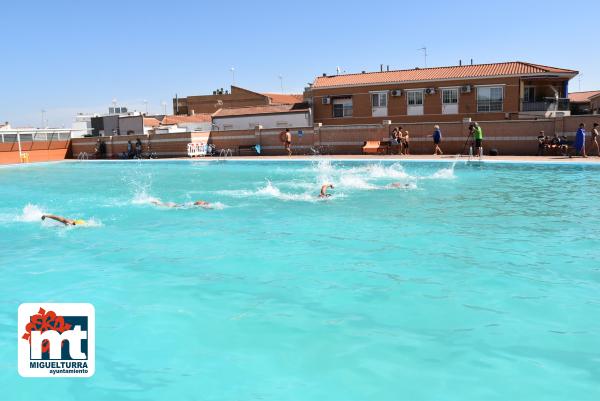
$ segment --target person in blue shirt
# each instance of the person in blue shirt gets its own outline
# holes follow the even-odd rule
[[[585,123],[580,123],[579,128],[576,133],[575,140],[575,145],[576,153],[577,155],[581,155],[582,157],[587,158],[586,152],[585,149],[585,137],[586,133],[585,128]]]
[[[442,138],[442,134],[439,125],[435,125],[434,127],[434,131],[432,135],[429,135],[429,137],[432,137],[434,142],[434,156],[440,154],[438,155],[443,155],[443,151],[441,149],[439,145],[440,145]]]

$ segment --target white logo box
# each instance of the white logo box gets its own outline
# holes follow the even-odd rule
[[[18,350],[18,371],[21,376],[26,377],[91,377],[95,371],[95,310],[93,305],[88,303],[41,303],[22,303],[18,309],[18,328],[17,332]],[[36,330],[30,330],[30,340],[22,338],[28,333],[27,326],[31,322],[31,317],[39,314],[41,308],[45,314],[35,321],[44,321],[49,325],[49,329],[43,332]],[[41,360],[41,344],[46,339],[49,343],[49,359]],[[67,330],[60,328],[60,317],[67,317],[67,322],[72,326]],[[68,355],[68,359],[61,359],[63,341],[68,341],[69,348],[64,350],[64,354]],[[84,321],[81,318],[87,318],[87,330],[83,329],[80,324],[70,322]],[[87,340],[87,353],[82,351],[83,339]],[[50,312],[54,312],[57,318],[53,320]],[[39,349],[34,345],[39,344]],[[69,320],[69,317],[77,318]]]

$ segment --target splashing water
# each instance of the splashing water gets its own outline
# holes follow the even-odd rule
[[[306,192],[305,193],[297,194],[283,192],[276,186],[272,182],[267,180],[266,185],[255,190],[227,190],[217,191],[218,194],[242,198],[249,197],[254,197],[273,198],[288,201],[303,201],[314,202],[318,200],[315,194]]]
[[[37,222],[41,221],[41,217],[46,213],[38,206],[33,204],[27,204],[23,209],[21,215],[15,217],[14,221],[27,222]]]
[[[142,192],[137,192],[135,193],[133,198],[131,201],[131,203],[136,205],[151,204],[155,202],[160,202],[160,199],[157,198],[150,195],[144,190],[140,191]]]
[[[431,175],[430,176],[422,177],[420,178],[427,179],[455,179],[456,177],[454,173],[455,165],[456,165],[456,161],[454,161],[451,165],[450,167],[440,169]]]

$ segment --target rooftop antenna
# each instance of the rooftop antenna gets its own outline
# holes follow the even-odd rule
[[[337,75],[339,75],[341,70],[342,69],[338,66],[337,65],[336,70]]]
[[[427,58],[428,54],[427,52],[427,48],[428,47],[424,46],[423,47],[416,50],[421,51],[423,51],[424,61],[424,67],[427,68]]]
[[[145,106],[145,114],[148,115],[148,100],[143,100],[143,102]]]
[[[284,90],[283,89],[283,77],[284,76],[280,75],[278,77],[280,81],[281,92],[283,95]]]
[[[583,75],[584,74],[579,74],[578,79],[578,91],[581,91],[581,79]]]
[[[230,69],[232,76],[232,86],[235,86],[235,68],[232,66]]]
[[[161,104],[163,107],[164,115],[167,115],[167,103],[164,101],[162,101]]]
[[[46,110],[42,109],[41,111],[42,117],[42,123],[41,128],[45,128],[46,126],[46,120],[45,118]]]

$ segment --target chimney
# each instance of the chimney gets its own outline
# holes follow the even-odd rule
[[[380,64],[380,72],[383,72],[383,64]]]
[[[473,59],[471,57],[471,65],[473,65]]]
[[[460,59],[459,62],[459,66],[462,66],[462,59]]]
[[[363,69],[362,74],[366,74],[366,71],[364,70]]]
[[[389,65],[387,65],[387,70],[389,73],[390,70]]]
[[[327,77],[327,74],[325,73],[322,74],[323,77]]]

